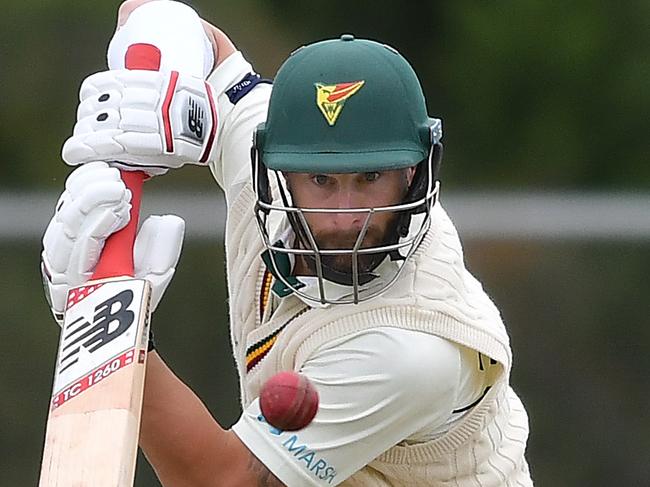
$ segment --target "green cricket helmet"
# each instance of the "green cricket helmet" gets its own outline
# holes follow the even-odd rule
[[[430,226],[430,212],[437,199],[439,189],[438,174],[442,153],[442,120],[429,117],[420,83],[410,64],[392,47],[370,40],[357,39],[346,33],[339,39],[327,40],[299,48],[282,65],[275,78],[266,122],[259,125],[255,134],[252,154],[254,187],[257,195],[256,217],[267,251],[265,255],[269,268],[285,288],[307,299],[322,303],[354,303],[378,295],[397,278],[405,260],[411,256]],[[328,174],[378,172],[416,167],[415,176],[401,204],[380,208],[320,209],[296,207],[282,174],[290,172]],[[305,218],[305,213],[333,213],[366,213],[366,220],[353,248],[337,249],[320,249]],[[390,211],[395,214],[395,226],[390,238],[379,246],[365,248],[363,244],[372,214]],[[318,281],[315,293],[306,293],[302,282],[286,274],[286,260],[298,256],[306,260]],[[295,242],[290,246],[277,241],[271,227],[277,227],[277,214],[285,215],[295,232]],[[350,257],[349,273],[327,267],[327,256],[343,254]],[[351,286],[349,294],[334,298],[326,295],[328,281],[339,286]],[[359,266],[359,258],[365,258],[366,266]],[[383,265],[389,259],[393,265]]]

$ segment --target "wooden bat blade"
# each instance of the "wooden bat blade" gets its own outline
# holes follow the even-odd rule
[[[133,485],[144,382],[150,313],[150,284],[145,280],[122,277],[91,281],[83,286],[70,290],[64,322],[61,332],[41,470],[39,487],[129,487]]]

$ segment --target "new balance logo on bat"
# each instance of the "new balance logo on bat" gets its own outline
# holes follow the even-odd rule
[[[92,353],[124,334],[135,322],[135,313],[128,309],[134,298],[133,290],[127,289],[101,303],[95,307],[93,319],[89,321],[82,316],[65,327],[60,354],[59,373],[61,373],[79,361],[79,354],[82,348]]]
[[[144,364],[146,355],[146,342],[148,335],[148,312],[149,285],[146,281],[135,279],[124,279],[109,281],[99,281],[70,290],[60,342],[52,396],[51,409],[58,408],[68,401],[81,395],[90,388],[107,379],[115,373],[132,365]]]

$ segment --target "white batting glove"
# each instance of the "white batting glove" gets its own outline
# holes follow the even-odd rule
[[[203,79],[176,72],[163,72],[140,70],[111,70],[90,75],[83,83],[80,90],[80,102],[73,134],[65,143],[62,150],[62,158],[70,165],[84,164],[93,161],[106,161],[128,170],[142,170],[151,175],[164,174],[169,169],[178,168],[186,164],[207,165],[216,144],[218,133],[216,102],[212,89]]]
[[[103,162],[91,162],[75,170],[67,179],[65,189],[57,204],[55,213],[44,234],[41,266],[46,294],[56,321],[62,322],[68,290],[84,283],[90,279],[108,236],[125,226],[129,220],[131,194],[120,178],[119,171]],[[172,278],[181,252],[184,230],[184,221],[179,217],[171,215],[150,217],[144,221],[136,237],[134,252],[135,277],[149,280],[152,285],[152,307],[155,309]]]

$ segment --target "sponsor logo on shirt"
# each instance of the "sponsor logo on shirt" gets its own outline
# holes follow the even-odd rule
[[[260,75],[252,73],[247,73],[240,81],[225,92],[231,103],[236,104],[256,86],[261,83],[272,83],[272,81],[268,79],[263,79]]]
[[[299,435],[293,432],[286,432],[274,427],[267,422],[263,415],[259,414],[257,420],[268,425],[270,434],[277,437],[282,447],[290,454],[313,476],[322,481],[332,484],[337,474],[336,468],[315,452],[310,447],[307,443],[302,442]]]

